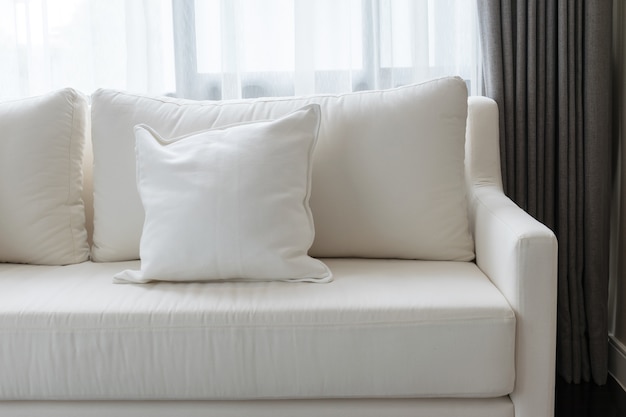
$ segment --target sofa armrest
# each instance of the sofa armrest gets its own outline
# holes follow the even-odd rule
[[[498,108],[493,100],[483,97],[470,97],[469,104],[466,143],[466,174],[468,182],[469,215],[475,243],[476,263],[508,300],[516,315],[516,377],[514,390],[510,396],[514,404],[516,417],[546,417],[554,415],[554,397],[556,341],[557,293],[557,266],[558,256],[557,241],[554,233],[519,207],[504,194],[501,180],[499,147]]]
[[[548,417],[554,414],[554,392],[555,370],[557,281],[557,242],[553,233],[509,200],[496,186],[476,186],[470,203],[474,226],[474,233],[477,264],[504,295],[515,312],[516,318],[516,382],[511,398],[514,403],[516,417]]]

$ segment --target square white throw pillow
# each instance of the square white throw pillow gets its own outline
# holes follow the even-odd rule
[[[316,143],[320,120],[319,105],[309,105],[278,120],[235,125],[221,129],[205,130],[174,139],[163,139],[153,128],[143,125],[135,126],[136,144],[137,186],[146,213],[140,244],[141,271],[126,270],[114,276],[114,283],[142,283],[154,281],[266,280],[324,282],[332,280],[332,274],[325,264],[307,255],[314,238],[314,225],[309,203],[311,183],[311,158]]]
[[[89,256],[82,190],[82,161],[85,142],[88,111],[87,99],[75,90],[63,89],[45,95],[0,103],[0,262],[57,265],[71,264],[86,261]]]

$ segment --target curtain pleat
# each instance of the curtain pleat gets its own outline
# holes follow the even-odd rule
[[[560,374],[568,381],[592,380],[599,384],[605,383],[607,374],[607,324],[608,258],[611,170],[611,44],[612,4],[610,0],[478,0],[480,28],[484,58],[485,94],[498,101],[500,113],[501,153],[505,191],[517,204],[555,231],[559,241],[557,366]]]
[[[585,290],[586,304],[592,306],[599,304],[605,305],[605,309],[588,309],[590,341],[590,353],[592,362],[604,362],[606,367],[608,329],[607,314],[608,270],[610,223],[609,208],[611,191],[612,155],[612,91],[611,77],[612,23],[612,1],[586,1],[583,11],[585,25],[583,48],[587,57],[583,65],[584,95],[584,137],[583,148],[585,156],[585,189],[592,190],[592,197],[585,200],[585,212],[590,214],[585,220],[584,240],[590,242],[599,242],[603,244],[590,244],[585,246],[585,258],[595,260],[585,265],[586,275],[590,278],[585,281]],[[602,376],[606,377],[606,370],[592,368],[594,380]],[[598,73],[594,72],[595,67],[603,69]],[[593,285],[597,281],[602,285]]]

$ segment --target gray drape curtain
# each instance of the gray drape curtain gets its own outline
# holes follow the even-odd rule
[[[484,61],[485,93],[499,104],[502,169],[506,193],[519,205],[554,231],[559,240],[557,369],[568,382],[593,381],[603,385],[607,376],[607,300],[609,265],[609,229],[611,170],[611,51],[612,0],[477,0]]]

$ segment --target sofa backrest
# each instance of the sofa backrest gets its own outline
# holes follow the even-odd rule
[[[473,260],[473,241],[469,232],[464,165],[464,141],[467,113],[467,92],[465,84],[460,78],[450,77],[389,90],[318,96],[214,102],[140,96],[112,90],[100,90],[92,95],[91,128],[94,154],[93,191],[95,209],[92,257],[97,261],[119,261],[139,258],[139,243],[143,221],[143,211],[135,183],[134,144],[133,127],[140,123],[149,125],[165,137],[172,138],[203,129],[221,127],[235,123],[276,118],[310,103],[319,103],[322,109],[322,123],[313,166],[313,185],[310,204],[313,212],[316,235],[310,254],[319,257],[358,257],[448,260]],[[85,178],[90,177],[88,157]],[[86,185],[87,202],[92,193]]]
[[[468,114],[466,131],[465,154],[465,163],[466,179],[468,183],[468,194],[470,198],[473,186],[494,186],[502,190],[501,162],[500,155],[499,117],[498,106],[494,100],[484,96],[473,96],[468,98]]]
[[[54,265],[60,265],[83,262],[89,258],[90,250],[84,225],[84,206],[81,198],[82,180],[81,165],[89,115],[87,101],[84,95],[70,88],[64,88],[44,95],[0,102],[0,262]]]
[[[82,197],[84,202],[85,214],[85,224],[90,248],[93,244],[94,218],[93,189],[93,149],[90,131],[89,128],[89,134],[86,141],[84,151],[85,151],[83,161],[83,182]]]

